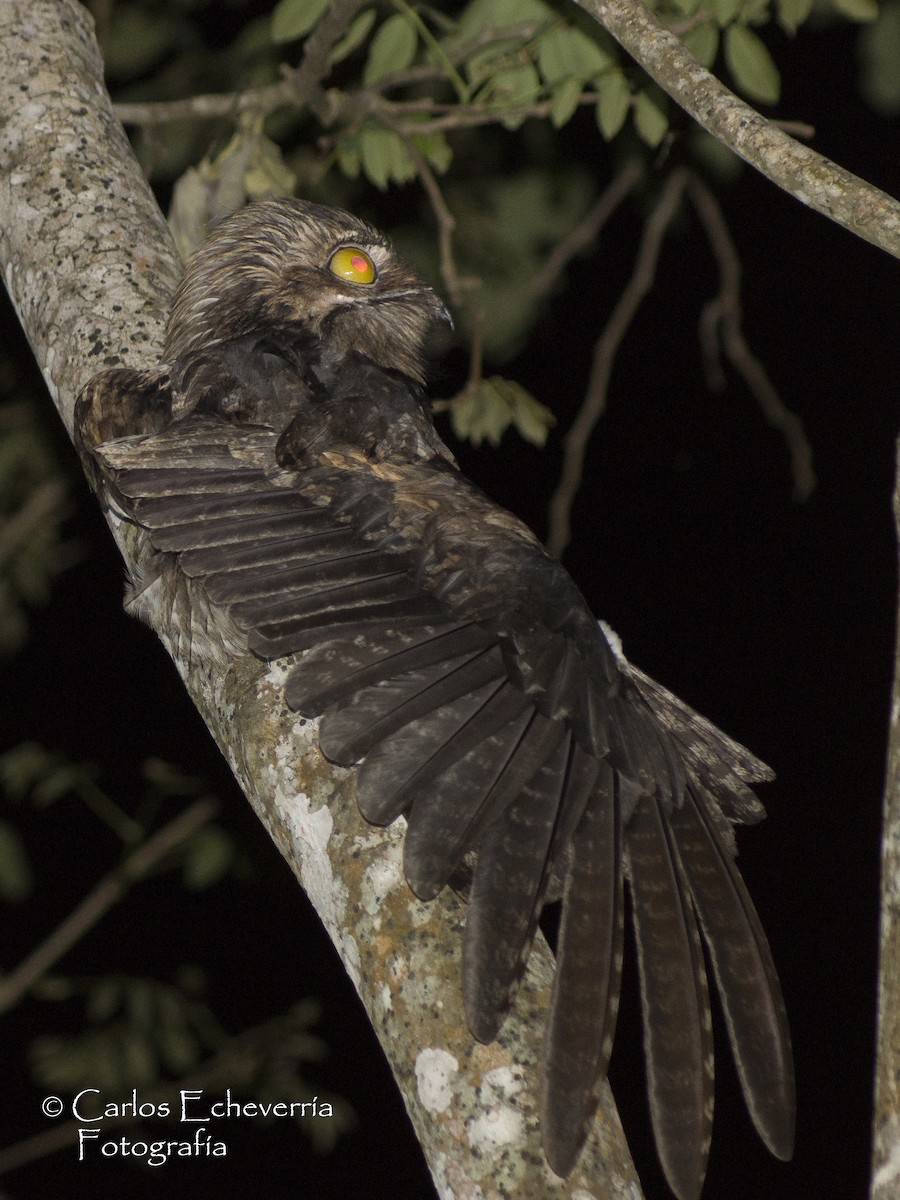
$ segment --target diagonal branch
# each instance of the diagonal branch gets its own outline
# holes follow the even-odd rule
[[[217,805],[209,799],[196,802],[152,836],[124,860],[121,865],[107,874],[44,941],[15,968],[0,979],[0,1014],[12,1008],[30,988],[123,898],[133,884],[140,880],[174,849],[188,839],[215,814]]]
[[[551,953],[542,940],[529,962],[513,1015],[490,1046],[475,1045],[465,1024],[460,985],[461,901],[446,892],[427,905],[415,900],[402,877],[400,828],[371,828],[357,812],[354,772],[333,768],[320,754],[314,727],[285,710],[278,663],[268,667],[247,655],[221,671],[196,662],[175,661],[188,689],[259,816],[319,912],[359,992],[394,1072],[442,1196],[503,1195],[513,1200],[545,1200],[589,1194],[599,1200],[636,1200],[641,1195],[608,1089],[604,1083],[600,1111],[580,1164],[567,1181],[551,1175],[538,1148],[537,1073],[552,977]],[[0,0],[0,266],[30,341],[70,431],[76,391],[96,370],[112,365],[145,366],[156,363],[177,268],[171,238],[103,90],[101,60],[83,9],[73,0]],[[147,546],[138,531],[109,517],[129,570],[138,570]]]
[[[800,143],[748,105],[699,64],[681,41],[639,0],[575,0],[614,37],[642,68],[706,130],[795,198],[896,257],[900,257],[900,202]]]

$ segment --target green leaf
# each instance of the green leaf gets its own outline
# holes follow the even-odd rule
[[[400,137],[392,131],[376,126],[369,126],[362,129],[359,136],[359,141],[362,169],[374,185],[382,190],[386,189],[389,182],[403,183],[415,178],[415,166],[406,147]]]
[[[568,122],[574,114],[578,107],[583,88],[582,82],[576,78],[567,78],[555,87],[551,99],[551,108],[550,112],[551,120],[555,128],[560,128]]]
[[[900,5],[894,4],[883,6],[877,22],[860,32],[858,44],[862,66],[860,86],[867,101],[875,111],[888,116],[893,116],[900,112]]]
[[[520,66],[496,72],[489,80],[479,95],[478,100],[482,103],[488,102],[497,107],[518,107],[530,104],[537,98],[541,90],[540,79],[534,67],[529,64],[524,64]]]
[[[621,129],[626,119],[632,103],[632,94],[624,73],[619,69],[597,80],[599,95],[597,107],[597,120],[602,136],[608,141],[612,140]]]
[[[780,94],[780,78],[779,73],[767,49],[759,37],[745,25],[735,24],[724,31],[724,45],[726,62],[738,89],[753,99],[770,104],[776,103]]]
[[[406,17],[400,14],[395,14],[387,19],[381,26],[373,39],[363,74],[363,83],[369,85],[388,74],[404,70],[410,66],[414,59],[418,43],[418,33]]]
[[[795,34],[800,25],[804,23],[811,13],[813,6],[813,0],[777,0],[778,23],[790,34]]]
[[[307,34],[318,22],[329,6],[330,0],[280,0],[271,14],[271,40],[276,43],[289,42]]]
[[[722,28],[732,23],[741,11],[743,0],[712,0],[711,9],[713,15]]]
[[[338,141],[335,149],[338,166],[344,175],[354,179],[358,177],[361,169],[361,155],[358,137],[347,137]]]
[[[545,445],[550,428],[557,422],[552,412],[517,382],[494,375],[490,381],[509,407],[513,426],[524,440],[535,446],[541,447]]]
[[[557,24],[540,37],[538,48],[538,67],[546,83],[551,86],[572,78],[585,81],[616,65],[616,56],[579,29]]]
[[[473,0],[464,10],[459,26],[459,35],[468,40],[485,31],[495,33],[500,30],[526,22],[543,21],[550,22],[558,19],[553,10],[541,0]]]
[[[33,889],[33,880],[27,853],[23,842],[16,829],[8,822],[0,821],[0,897],[9,902],[21,902],[29,896]]]
[[[634,101],[634,123],[640,138],[653,149],[660,144],[667,133],[669,125],[668,114],[668,97],[655,85],[647,85],[637,92]]]
[[[365,41],[375,22],[377,14],[374,9],[368,9],[358,14],[351,23],[346,34],[336,43],[331,52],[330,59],[332,65],[339,63],[349,56]]]
[[[719,29],[713,21],[706,21],[683,34],[682,39],[685,45],[698,61],[706,68],[710,68],[714,62],[718,51],[719,41]]]
[[[555,422],[553,414],[536,400],[527,390],[514,381],[498,376],[494,376],[471,385],[450,402],[450,418],[454,432],[459,439],[468,441],[477,446],[486,440],[492,445],[498,445],[505,431],[512,425],[526,441],[539,446],[544,446],[549,429]]]
[[[843,15],[856,22],[867,23],[876,22],[879,12],[877,0],[833,0],[834,8]]]
[[[220,827],[211,826],[198,831],[190,841],[183,860],[182,873],[185,886],[192,891],[200,891],[218,882],[227,872],[234,862],[235,850],[231,837]]]
[[[280,147],[267,137],[261,136],[257,142],[253,156],[244,175],[244,185],[250,199],[254,200],[274,195],[293,195],[297,181],[295,174],[284,161]]]
[[[453,151],[443,131],[439,130],[428,134],[414,135],[412,140],[428,162],[438,173],[442,174],[448,170],[453,156]]]

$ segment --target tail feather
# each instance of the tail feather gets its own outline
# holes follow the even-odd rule
[[[697,785],[687,791],[683,806],[671,814],[670,821],[676,837],[714,971],[739,1076],[750,1115],[763,1141],[776,1157],[789,1160],[793,1150],[795,1101],[792,1059],[786,1011],[765,934],[745,886],[721,840],[708,807],[712,802]]]
[[[701,946],[684,870],[663,805],[654,797],[642,796],[625,831],[641,993],[651,1119],[658,1153],[669,1185],[679,1200],[697,1200],[705,1174],[711,1134],[713,1105],[713,1057],[710,1006]]]
[[[470,891],[463,945],[463,994],[469,1028],[484,1043],[493,1040],[510,1004],[530,950],[543,903],[551,862],[551,854],[571,747],[571,736],[567,736],[519,793],[499,820],[495,819],[481,838]]]
[[[540,1107],[543,1144],[550,1167],[560,1176],[567,1176],[578,1158],[597,1104],[599,1086],[607,1070],[617,1015],[622,961],[623,901],[619,807],[614,775],[608,766],[581,754],[581,762],[574,761],[570,787],[579,792],[587,789],[587,801],[572,840],[572,855],[566,879],[557,948],[557,964],[548,1019],[541,1084]]]

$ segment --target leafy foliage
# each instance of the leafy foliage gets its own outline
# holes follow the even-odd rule
[[[555,423],[554,415],[517,382],[498,376],[494,376],[471,384],[453,400],[440,402],[436,407],[442,411],[449,411],[452,428],[458,438],[479,445],[485,440],[494,446],[499,445],[502,436],[510,426],[514,427],[525,440],[537,446],[544,446],[550,427]]]
[[[199,1078],[202,1086],[243,1088],[257,1100],[307,1101],[313,1096],[302,1070],[322,1058],[326,1047],[311,1031],[319,1016],[319,1006],[305,1000],[273,1023],[233,1038],[223,1027],[205,998],[205,971],[195,966],[181,967],[171,981],[124,974],[115,966],[118,950],[112,942],[109,973],[88,976],[49,974],[47,968],[30,984],[28,997],[48,1014],[48,1006],[81,1005],[77,1034],[39,1033],[26,1048],[32,1076],[40,1087],[73,1091],[89,1086],[120,1096],[135,1088],[150,1089],[148,1095],[165,1098],[172,1083]],[[97,820],[84,822],[80,843],[84,853],[108,858],[108,828],[121,839],[129,863],[165,825],[174,805],[207,798],[203,782],[156,758],[143,763],[140,786],[122,802],[103,791],[96,767],[74,762],[35,743],[26,743],[0,756],[0,787],[9,806],[27,806],[38,815],[61,803],[81,803]],[[120,875],[136,928],[153,917],[143,913],[140,881],[161,871],[179,871],[183,886],[194,892],[207,890],[230,874],[246,874],[247,863],[228,830],[209,819],[188,835],[172,841],[137,874]],[[34,869],[23,832],[13,819],[0,821],[0,901],[24,903],[34,897]],[[333,1106],[329,1120],[298,1119],[319,1150],[327,1150],[352,1123],[352,1114],[343,1099],[317,1094]],[[79,911],[80,932],[90,929],[91,899],[107,892],[103,887],[91,892]],[[101,905],[92,915],[102,921],[107,909]]]
[[[298,193],[365,211],[371,207],[380,223],[391,225],[391,208],[373,196],[424,183],[433,209],[453,232],[440,264],[456,312],[458,329],[475,355],[500,366],[517,351],[537,320],[547,294],[528,287],[550,250],[585,215],[598,185],[567,165],[562,144],[539,133],[593,120],[602,140],[650,158],[680,139],[684,154],[723,179],[739,168],[685,127],[664,94],[581,9],[561,0],[470,0],[466,3],[373,0],[353,15],[330,49],[331,74],[315,98],[294,104],[289,84],[303,77],[306,42],[332,8],[322,0],[279,0],[268,17],[247,19],[214,55],[202,54],[204,0],[159,19],[151,0],[114,0],[103,43],[123,100],[160,99],[206,90],[254,100],[241,109],[222,106],[212,129],[204,119],[165,122],[165,138],[151,121],[138,136],[139,150],[158,178],[176,178],[170,218],[180,250],[185,256],[203,239],[211,222],[247,200],[268,194]],[[780,73],[766,43],[772,25],[793,36],[812,13],[812,0],[652,0],[649,4],[698,59],[753,102],[777,104],[781,87]],[[451,407],[457,434],[492,441],[511,423],[509,401],[491,381],[460,395]],[[892,57],[870,40],[870,89],[880,103],[892,104]],[[818,0],[817,13],[867,22],[875,15],[875,0]],[[434,275],[438,269],[432,248],[406,237],[420,266]],[[516,146],[527,143],[531,171],[515,170]],[[132,49],[133,32],[151,24],[153,33]],[[480,380],[485,373],[478,360],[470,374]],[[250,8],[249,0],[232,0],[233,9]],[[872,30],[892,28],[887,17]],[[434,207],[443,193],[447,212]]]

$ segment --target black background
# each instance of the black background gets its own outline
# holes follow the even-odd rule
[[[617,360],[608,412],[592,441],[567,564],[593,607],[621,633],[628,656],[757,752],[779,772],[762,794],[770,819],[740,838],[742,869],[770,937],[792,1021],[799,1089],[798,1147],[792,1164],[776,1164],[757,1143],[743,1110],[725,1046],[721,1046],[716,1128],[706,1191],[709,1200],[815,1195],[859,1200],[867,1194],[877,954],[879,828],[896,591],[891,505],[900,352],[896,262],[805,209],[748,169],[724,197],[726,214],[743,259],[746,332],[788,405],[803,417],[820,485],[805,505],[793,503],[786,450],[736,379],[721,395],[706,391],[695,332],[700,306],[716,288],[715,271],[694,222],[685,222],[665,247],[658,280]],[[204,1196],[428,1197],[430,1182],[384,1061],[334,952],[286,868],[249,812],[153,636],[120,613],[121,567],[86,490],[73,527],[89,544],[89,555],[60,581],[51,605],[36,615],[30,646],[0,670],[4,720],[1,749],[27,738],[104,765],[104,781],[120,797],[137,787],[137,763],[154,754],[204,774],[223,796],[226,815],[257,867],[252,886],[227,883],[197,902],[162,880],[144,885],[153,901],[137,928],[127,905],[113,912],[59,969],[84,974],[114,969],[165,976],[182,963],[203,960],[210,971],[210,996],[234,1031],[275,1014],[306,994],[320,997],[329,1058],[309,1071],[319,1087],[348,1097],[358,1125],[328,1158],[317,1158],[291,1129],[228,1128],[229,1157],[152,1169],[111,1161],[78,1167],[69,1149],[3,1179],[9,1196]],[[579,403],[593,341],[630,268],[640,227],[635,211],[615,218],[589,271],[591,300],[564,300],[549,313],[515,371],[560,418],[548,450],[534,451],[509,435],[500,450],[460,450],[466,472],[543,534],[546,504],[560,468],[560,440]],[[786,80],[781,113],[816,125],[815,148],[895,195],[900,192],[897,122],[877,118],[856,99],[852,32],[838,28],[775,44]],[[58,806],[53,820],[25,815],[40,837],[41,892],[24,925],[14,910],[3,915],[2,962],[14,963],[50,929],[116,859],[86,861],[79,853],[80,811]],[[46,1129],[21,1047],[49,1018],[38,1004],[26,1004],[3,1022],[2,1143]],[[624,1003],[611,1075],[649,1196],[668,1195],[649,1147],[636,1005]],[[9,353],[28,354],[14,317],[5,314],[2,336]]]

